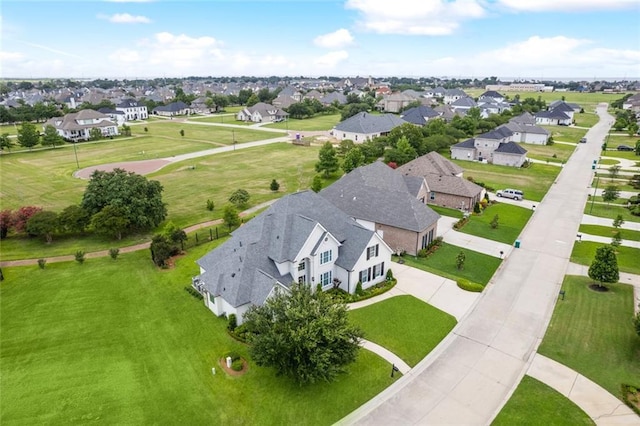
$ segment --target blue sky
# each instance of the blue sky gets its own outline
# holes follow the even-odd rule
[[[421,76],[529,78],[544,79],[554,78],[597,79],[616,77],[640,79],[640,0],[305,0],[149,1],[54,1],[2,0],[0,15],[2,41],[0,45],[0,76],[31,78],[67,77],[84,78],[127,78],[205,76],[273,75],[306,76]]]

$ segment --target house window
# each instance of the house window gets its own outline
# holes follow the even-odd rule
[[[305,262],[306,261],[303,261],[298,264],[298,271],[304,271],[306,267]]]
[[[359,277],[359,281],[364,284],[365,283],[371,280],[371,268],[368,268],[361,271],[360,270]]]
[[[209,299],[210,303],[215,304],[215,299],[214,295],[209,293]]]
[[[436,195],[434,191],[431,191],[429,196],[430,200],[435,200],[435,195]]]
[[[332,252],[333,251],[329,250],[322,253],[321,252],[320,260],[320,264],[324,264],[330,262],[332,259]]]
[[[384,271],[384,262],[381,263],[377,265],[374,265],[373,270],[373,275],[372,279],[374,279],[383,275]]]
[[[373,257],[377,257],[379,252],[379,246],[377,243],[376,245],[368,247],[367,250],[367,260],[368,260]]]
[[[306,282],[306,275],[302,275],[298,277],[298,283],[301,284],[305,284]]]
[[[329,272],[322,273],[320,276],[320,282],[322,287],[328,286],[332,281],[332,271],[327,271]]]

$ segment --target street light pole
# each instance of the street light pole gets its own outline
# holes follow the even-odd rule
[[[594,192],[594,194],[591,201],[592,201],[591,204],[589,214],[591,214],[593,207],[597,191],[599,181],[599,177],[596,172],[596,182]]]
[[[79,164],[78,160],[77,153],[76,145],[77,141],[74,141],[73,143],[75,159],[77,167],[78,170],[79,168]]]

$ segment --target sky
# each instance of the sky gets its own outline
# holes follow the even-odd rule
[[[591,81],[615,78],[640,79],[640,0],[252,0],[185,0],[181,1],[147,0],[64,1],[2,0],[0,4],[0,78],[114,78],[123,79],[200,76],[337,76],[482,78],[493,76],[505,79],[578,79]]]

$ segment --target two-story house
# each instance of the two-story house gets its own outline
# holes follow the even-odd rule
[[[277,122],[285,120],[288,115],[285,111],[273,105],[261,102],[250,107],[246,107],[237,113],[236,119],[240,121],[249,121],[257,123],[266,122]]]
[[[498,165],[503,165],[515,167],[521,167],[526,160],[526,155],[527,151],[519,145],[511,140],[513,132],[503,125],[495,129],[451,146],[451,159],[486,162]]]
[[[332,135],[337,139],[341,141],[347,139],[354,141],[356,143],[362,143],[375,137],[387,135],[391,130],[407,122],[393,114],[373,115],[366,112],[361,112],[337,124],[332,130]]]
[[[204,295],[204,304],[216,315],[235,314],[240,324],[245,312],[253,305],[262,305],[278,288],[287,291],[292,282],[304,283],[323,290],[338,288],[353,294],[359,281],[364,290],[385,280],[386,271],[390,266],[392,251],[378,233],[361,225],[324,198],[310,190],[284,196],[258,216],[234,231],[230,239],[198,260],[200,274],[193,278],[193,286]]]
[[[124,113],[126,121],[145,120],[148,118],[148,110],[146,105],[142,104],[134,99],[126,99],[117,105],[115,109]]]
[[[69,113],[62,117],[54,117],[44,123],[43,128],[49,125],[53,126],[64,139],[73,142],[90,140],[91,135],[91,130],[95,128],[99,129],[103,137],[117,136],[119,133],[117,124],[111,121],[109,116],[94,110],[86,109],[75,113]]]

